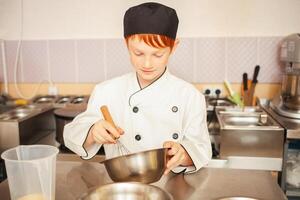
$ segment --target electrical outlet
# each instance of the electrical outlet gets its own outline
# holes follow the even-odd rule
[[[216,96],[220,97],[223,93],[222,89],[218,87],[207,87],[203,89],[203,94],[207,96],[214,97],[218,97]]]
[[[219,96],[220,97],[223,93],[222,89],[220,88],[214,88],[213,96],[214,95],[215,96]]]
[[[208,88],[203,88],[203,89],[202,93],[207,96],[211,96],[213,93],[212,88],[210,88],[206,87]]]
[[[58,88],[54,85],[50,85],[48,88],[48,94],[51,95],[58,95]]]

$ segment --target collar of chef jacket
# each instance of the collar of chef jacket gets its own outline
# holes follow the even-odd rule
[[[130,95],[129,100],[129,105],[132,106],[137,106],[142,104],[144,105],[151,104],[155,98],[156,98],[163,93],[161,93],[167,86],[167,82],[169,78],[170,74],[167,68],[166,68],[163,74],[156,80],[145,88],[141,89],[137,78],[137,76],[135,73],[135,78],[132,79],[133,83],[132,84],[134,88],[134,93]]]

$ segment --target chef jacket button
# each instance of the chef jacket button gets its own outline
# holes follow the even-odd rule
[[[179,137],[178,133],[173,133],[172,138],[174,139],[178,139],[178,135]]]
[[[172,112],[176,113],[178,111],[178,107],[177,106],[173,106],[172,108]]]
[[[139,109],[137,109],[139,108],[135,106],[134,108],[133,106],[133,112],[136,113],[137,113]]]
[[[136,136],[135,134],[135,140],[140,141],[141,139],[141,135],[137,134]]]

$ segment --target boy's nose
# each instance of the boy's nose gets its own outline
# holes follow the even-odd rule
[[[150,60],[149,59],[145,59],[144,63],[144,67],[147,68],[148,68],[152,65],[150,65]]]

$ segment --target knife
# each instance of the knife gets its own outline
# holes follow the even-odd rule
[[[249,100],[253,106],[254,103],[254,97],[255,87],[258,81],[257,78],[260,70],[260,66],[258,65],[256,65],[254,71],[252,82],[249,92]]]
[[[247,73],[243,73],[243,92],[242,90],[243,94],[243,97],[244,105],[247,106],[249,105],[249,101],[248,88],[248,77]]]
[[[254,70],[253,79],[252,78],[252,83],[256,83],[255,84],[258,82],[257,79],[259,73],[260,67],[261,66],[257,65]]]
[[[246,91],[248,90],[248,77],[247,73],[243,73],[243,90]]]

